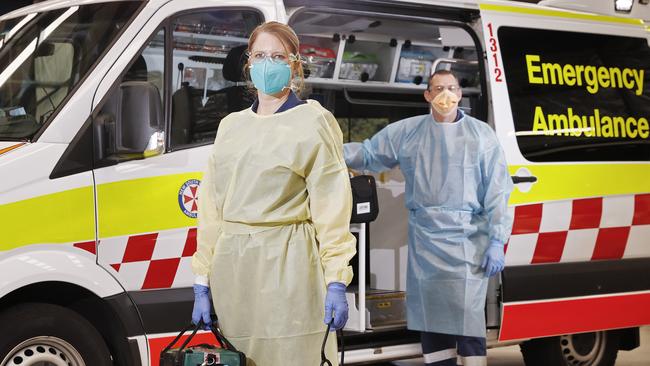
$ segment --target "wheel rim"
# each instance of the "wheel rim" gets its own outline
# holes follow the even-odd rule
[[[78,351],[71,345],[67,342],[57,337],[45,336],[39,336],[27,340],[21,343],[12,349],[0,364],[2,366],[85,366],[83,359]]]
[[[569,366],[585,366],[598,365],[602,359],[605,350],[606,342],[606,338],[604,332],[598,332],[594,333],[590,333],[561,336],[560,338],[560,344],[564,358]]]

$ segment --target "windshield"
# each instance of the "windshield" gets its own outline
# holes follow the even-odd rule
[[[26,16],[18,17],[5,20],[0,22],[0,48],[15,34],[27,23],[37,15],[36,13]]]
[[[0,37],[4,45],[0,45],[0,140],[30,140],[50,119],[79,82],[84,79],[86,75],[126,24],[136,14],[141,2],[123,1],[75,6],[8,20],[0,23]]]

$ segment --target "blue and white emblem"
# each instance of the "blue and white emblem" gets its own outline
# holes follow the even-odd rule
[[[200,181],[196,179],[190,179],[183,184],[180,189],[178,195],[178,199],[179,205],[181,209],[185,215],[191,218],[196,218],[198,209],[198,199],[197,195]]]

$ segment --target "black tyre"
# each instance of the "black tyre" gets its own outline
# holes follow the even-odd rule
[[[605,332],[601,332],[578,334],[555,337],[534,339],[521,344],[521,350],[524,360],[526,366],[614,366],[619,348],[619,334],[615,332]]]
[[[0,323],[2,327],[0,334],[0,366],[111,366],[112,362],[109,351],[101,335],[87,320],[78,314],[64,307],[50,304],[30,303],[13,307],[0,314]]]

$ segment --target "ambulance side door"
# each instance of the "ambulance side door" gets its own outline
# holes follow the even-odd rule
[[[482,2],[480,8],[488,63],[494,122],[516,185],[509,200],[514,219],[512,235],[506,248],[506,268],[502,277],[502,319],[499,339],[503,341],[637,326],[644,323],[643,312],[636,306],[629,308],[626,303],[650,305],[650,282],[638,278],[650,278],[650,87],[650,51],[643,23],[637,20],[577,13],[527,5],[505,5],[495,2]],[[629,311],[612,316],[613,307]],[[564,319],[560,314],[572,314]]]
[[[229,113],[249,107],[238,72],[225,72],[226,59],[239,63],[251,31],[266,19],[275,19],[275,3],[270,0],[254,2],[230,1],[213,2],[199,1],[171,1],[161,7],[117,60],[98,89],[93,110],[93,125],[95,133],[97,231],[98,241],[98,262],[118,279],[138,307],[152,354],[159,352],[161,333],[177,332],[189,323],[193,299],[191,288],[194,281],[190,263],[196,247],[197,190],[221,119]]]

